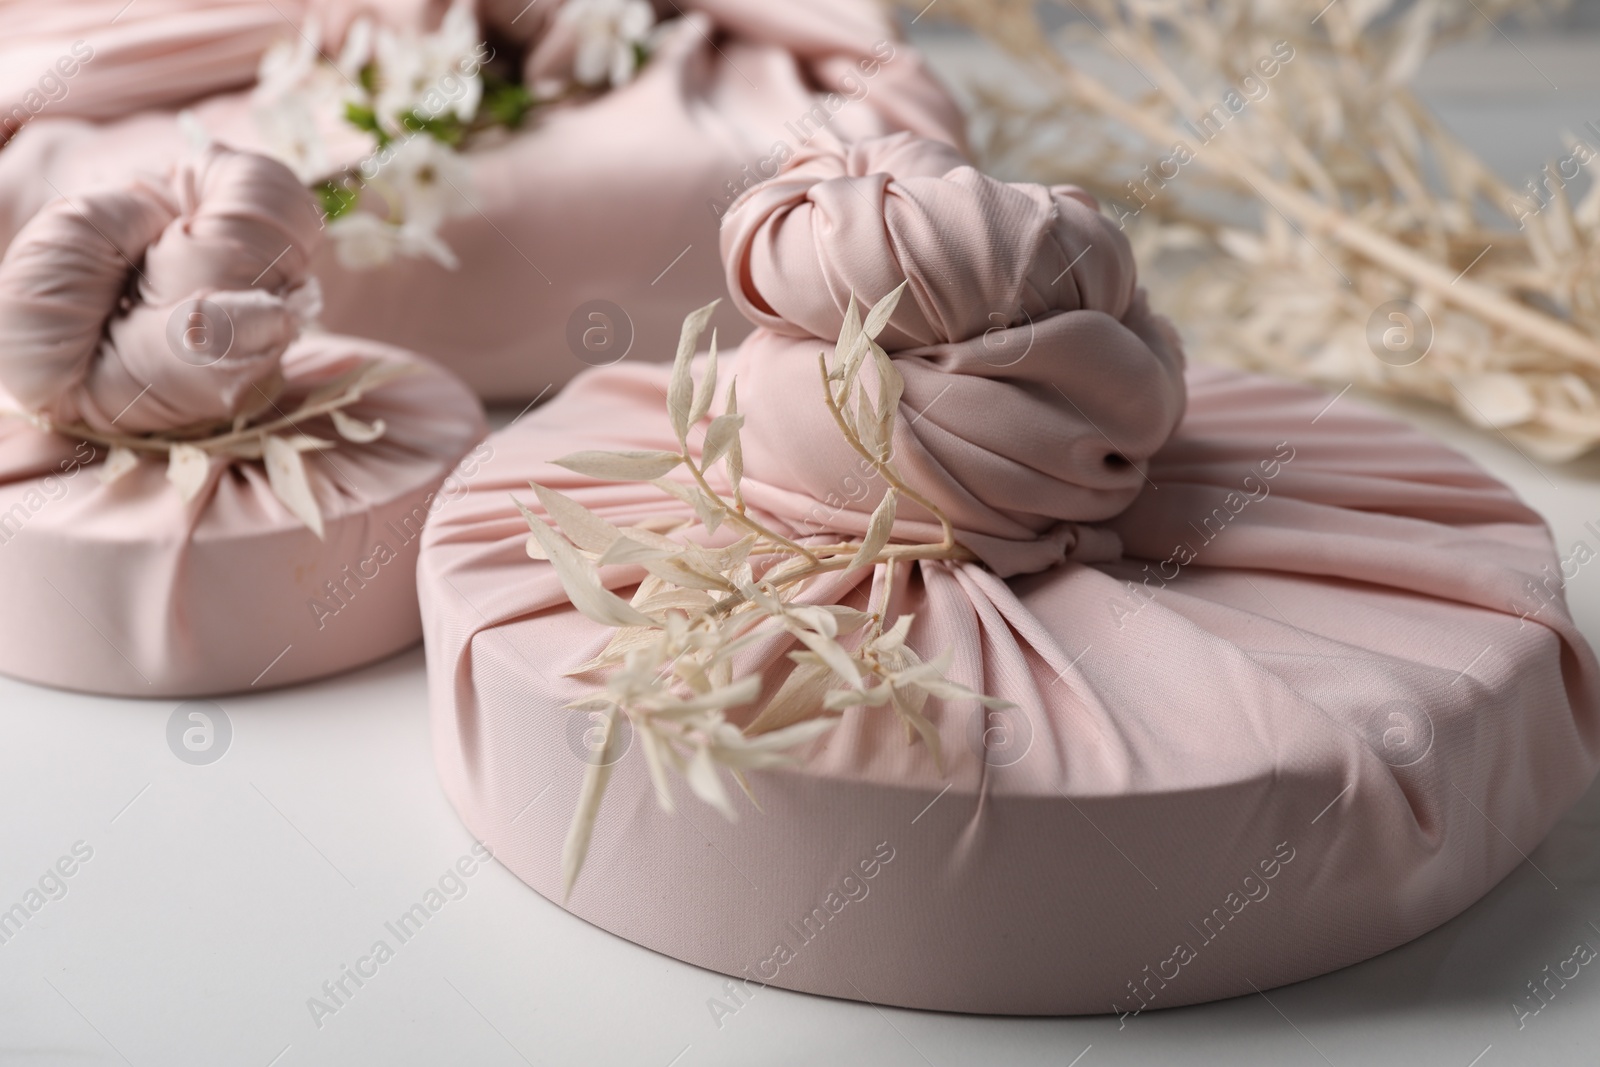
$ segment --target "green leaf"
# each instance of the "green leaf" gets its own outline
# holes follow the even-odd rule
[[[386,136],[382,130],[375,111],[372,107],[353,101],[348,101],[345,106],[345,120],[358,129],[375,134],[381,138]]]
[[[403,128],[413,133],[425,133],[437,141],[453,147],[459,144],[465,136],[465,128],[455,115],[448,113],[436,116],[425,115],[413,109],[399,116],[398,121]]]
[[[343,181],[326,181],[314,188],[325,216],[329,221],[336,219],[352,211],[359,201],[359,189],[355,188]]]
[[[519,128],[530,110],[538,103],[532,93],[525,86],[518,84],[502,83],[494,86],[486,85],[484,94],[480,103],[477,118],[481,121],[487,119],[494,124],[513,129]]]

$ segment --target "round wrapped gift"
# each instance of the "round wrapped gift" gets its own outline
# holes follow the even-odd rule
[[[1596,662],[1544,570],[1558,563],[1547,529],[1508,489],[1418,431],[1309,388],[1207,367],[1186,372],[1168,328],[1144,309],[1124,242],[1075,189],[1003,185],[957,165],[938,147],[896,140],[809,159],[752,196],[723,237],[731,288],[760,328],[721,369],[738,377],[750,508],[789,535],[860,533],[881,489],[835,453],[814,362],[852,291],[871,301],[906,276],[910,285],[881,339],[907,382],[893,445],[906,481],[940,503],[981,562],[922,562],[900,575],[891,614],[915,613],[908,643],[926,658],[951,650],[950,679],[1017,705],[1007,712],[930,699],[944,768],[885,711],[851,710],[792,767],[749,775],[761,811],[740,799],[736,824],[691,801],[660,810],[639,744],[617,760],[569,911],[631,941],[738,979],[709,1009],[718,1018],[761,984],[914,1008],[1013,1014],[1133,1012],[1232,996],[1317,975],[1397,946],[1458,914],[1522,861],[1593,777],[1597,757]],[[533,480],[568,494],[619,525],[688,511],[649,487],[595,482],[547,461],[583,449],[675,449],[664,401],[668,371],[639,365],[595,370],[493,440],[495,454],[429,525],[419,565],[438,770],[466,825],[537,892],[562,901],[562,845],[588,760],[589,715],[562,709],[594,686],[565,673],[595,656],[611,633],[570,606],[552,567],[526,558],[527,527],[509,497]],[[883,590],[882,568],[831,575],[806,597],[860,606]],[[789,662],[774,647],[757,662],[769,694]],[[642,574],[619,566],[601,573],[625,597]],[[896,533],[928,533],[911,513]]]
[[[286,684],[355,667],[405,648],[421,634],[413,568],[423,522],[455,484],[445,480],[486,432],[478,401],[464,385],[420,356],[368,340],[300,331],[297,314],[310,292],[305,272],[317,232],[305,192],[281,164],[215,148],[177,168],[169,180],[92,191],[47,206],[18,237],[0,265],[0,468],[0,583],[9,604],[0,628],[0,672],[70,689],[138,696],[196,695]],[[321,523],[317,533],[281,500],[261,458],[212,458],[187,502],[169,477],[165,456],[135,450],[163,434],[198,440],[242,418],[247,426],[269,425],[323,388],[339,392],[359,373],[379,376],[339,413],[300,418],[279,434],[320,439],[333,446],[301,452],[305,490]]]
[[[631,83],[592,97],[537,110],[522,131],[468,151],[471,211],[446,221],[439,234],[461,263],[454,271],[426,258],[398,258],[378,268],[348,269],[327,242],[313,268],[324,284],[327,328],[406,346],[437,359],[489,399],[534,398],[593,365],[670,353],[685,306],[722,286],[716,228],[736,196],[813,140],[857,139],[904,129],[959,144],[963,124],[954,105],[872,0],[777,5],[764,0],[684,0],[658,8],[667,29],[646,66]],[[40,112],[0,153],[0,248],[46,200],[144,168],[163,169],[187,147],[176,109],[186,105],[208,135],[237,148],[264,149],[249,100],[254,58],[221,59],[249,41],[257,54],[307,16],[320,19],[328,43],[361,5],[314,2],[274,11],[271,6],[190,4],[198,13],[178,18],[165,3],[148,13],[138,48],[104,48],[67,82],[69,94]],[[552,0],[535,7],[497,0],[480,4],[480,21],[499,43],[524,48],[529,83],[566,76],[573,64]],[[71,32],[40,16],[43,28],[14,65],[21,72],[54,59],[52,48],[71,49]],[[445,4],[395,1],[375,8],[388,23],[412,28],[436,23]],[[51,8],[81,9],[96,31],[82,33],[93,45],[106,21],[97,2],[74,0]],[[158,50],[165,73],[140,78],[139,93],[120,91]],[[717,319],[728,338],[748,327],[731,309]],[[242,27],[225,33],[201,33],[208,19]]]

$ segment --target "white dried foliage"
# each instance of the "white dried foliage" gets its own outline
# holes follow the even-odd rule
[[[370,444],[380,439],[387,429],[382,419],[364,422],[345,411],[375,389],[419,370],[415,365],[368,358],[307,395],[295,410],[286,414],[274,404],[267,407],[273,417],[258,422],[246,417],[225,425],[194,426],[161,433],[126,435],[101,433],[81,424],[57,424],[40,415],[15,412],[2,413],[26,419],[39,428],[102,446],[108,454],[97,475],[103,484],[113,484],[138,467],[141,455],[166,459],[166,478],[186,505],[202,494],[217,469],[235,462],[262,462],[273,493],[295,517],[320,539],[324,536],[323,517],[305,468],[304,454],[336,448],[339,442],[302,433],[300,426],[326,416],[340,439],[355,444]]]
[[[668,388],[668,416],[681,450],[674,452],[582,452],[554,462],[595,479],[647,481],[691,508],[707,532],[726,524],[740,533],[737,539],[716,549],[669,535],[693,525],[682,519],[618,527],[562,493],[534,483],[539,511],[517,500],[530,528],[529,555],[551,563],[575,609],[616,631],[597,656],[569,673],[602,676],[603,686],[569,706],[606,715],[606,750],[587,768],[563,855],[564,891],[570,893],[584,863],[613,760],[620,716],[638,738],[659,804],[670,813],[674,807],[671,777],[678,776],[695,796],[733,820],[737,813],[721,775],[726,770],[749,796],[744,772],[795,763],[792,750],[821,736],[850,708],[890,708],[905,724],[908,737],[920,737],[942,767],[937,731],[923,713],[928,697],[1008,707],[945,678],[949,655],[924,663],[904,643],[913,617],[904,614],[885,627],[896,565],[918,560],[972,560],[938,507],[906,485],[892,464],[890,447],[902,380],[875,340],[904,289],[903,285],[874,305],[863,321],[853,298],[833,361],[819,355],[819,386],[843,436],[890,486],[862,541],[790,540],[748,513],[741,498],[743,419],[730,381],[721,413],[712,414],[717,381],[714,339],[698,384],[693,375],[693,356],[715,304],[691,314],[685,322]],[[887,567],[884,599],[876,610],[800,603],[800,596],[818,575],[869,566]],[[735,657],[754,643],[787,641],[793,667],[762,708],[742,729],[728,715],[757,701],[764,686],[761,675],[735,676]],[[939,520],[944,536],[936,543],[890,544],[897,500],[910,499]],[[629,601],[610,591],[603,572],[616,565],[645,573]],[[877,354],[878,398],[873,400],[859,374],[866,356]],[[706,423],[701,447],[689,445],[692,429]]]
[[[1047,33],[1029,0],[943,0],[927,17],[957,20],[998,45],[1014,62],[1014,79],[974,85],[974,135],[990,167],[1010,176],[1083,185],[1127,226],[1162,309],[1177,319],[1201,359],[1437,401],[1546,460],[1574,459],[1600,440],[1600,181],[1576,204],[1562,182],[1600,153],[1600,132],[1567,139],[1562,158],[1518,188],[1497,177],[1424,106],[1408,83],[1438,42],[1491,32],[1491,21],[1511,14],[1530,19],[1562,4],[1537,0],[1296,2],[1289,0],[1050,0],[1073,19],[1060,34]],[[1081,45],[1097,49],[1127,75],[1132,92],[1067,57]],[[1414,348],[1377,354],[1390,327],[1417,330]],[[1380,307],[1407,300],[1418,310],[1392,322]],[[1192,158],[1171,163],[1181,143]],[[1258,64],[1278,58],[1270,78]]]

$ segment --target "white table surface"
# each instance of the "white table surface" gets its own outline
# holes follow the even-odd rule
[[[53,899],[0,948],[0,1064],[243,1065],[633,1064],[642,1067],[769,1064],[1003,1065],[1396,1063],[1450,1067],[1600,1062],[1600,967],[1588,967],[1521,1029],[1513,1007],[1545,965],[1559,965],[1580,939],[1600,947],[1600,790],[1592,791],[1530,858],[1496,888],[1457,920],[1383,957],[1313,981],[1212,1005],[1148,1013],[1137,1018],[991,1019],[886,1009],[767,989],[718,1028],[707,1006],[724,979],[603,934],[539,897],[498,865],[490,865],[332,1015],[315,1022],[306,1002],[385,932],[383,928],[473,845],[434,779],[420,650],[318,685],[220,699],[234,733],[222,759],[200,767],[176,759],[165,736],[176,702],[119,700],[57,692],[0,679],[0,909],[8,908],[79,841],[94,851]],[[1443,79],[1439,107],[1505,169],[1534,169],[1562,126],[1600,112],[1592,82],[1555,92],[1529,78],[1512,93],[1474,94],[1474,82]],[[1402,411],[1474,456],[1549,518],[1564,553],[1600,515],[1600,458],[1557,469],[1532,464],[1501,440],[1469,431],[1434,411]],[[1567,591],[1586,634],[1600,639],[1600,573],[1584,568]],[[1570,61],[1571,41],[1533,57],[1581,77],[1596,64]]]

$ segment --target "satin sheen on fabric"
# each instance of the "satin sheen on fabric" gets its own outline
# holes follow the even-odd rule
[[[804,161],[747,202],[723,232],[730,290],[761,328],[725,365],[747,414],[745,499],[789,533],[859,531],[875,497],[868,478],[836,457],[814,365],[852,290],[871,301],[904,276],[912,281],[885,339],[908,383],[894,442],[910,481],[940,494],[966,541],[993,566],[928,562],[901,576],[893,611],[916,613],[909,643],[926,656],[952,649],[951,678],[1019,705],[1008,720],[930,701],[947,762],[943,776],[888,712],[848,712],[797,769],[751,775],[763,808],[732,824],[684,798],[676,816],[660,812],[639,750],[617,764],[569,911],[631,941],[743,980],[882,1004],[997,1014],[1132,1012],[1233,996],[1321,974],[1392,948],[1458,914],[1516,866],[1590,782],[1597,763],[1596,660],[1556,594],[1536,601],[1528,588],[1557,557],[1540,518],[1467,460],[1413,429],[1303,386],[1183,363],[1167,328],[1145,310],[1123,242],[1075,190],[1006,186],[960,166],[938,146],[890,140]],[[687,511],[650,488],[594,482],[547,462],[575,450],[675,448],[664,408],[666,369],[628,365],[592,371],[493,440],[494,455],[429,525],[419,566],[438,771],[467,827],[537,892],[559,901],[561,849],[583,772],[585,717],[561,708],[592,686],[563,674],[596,653],[611,633],[571,609],[550,566],[526,558],[527,529],[508,497],[530,501],[529,478],[572,495],[617,524]],[[861,605],[883,576],[858,571],[821,580],[811,596]],[[979,350],[993,311],[1002,316],[991,342],[1033,342],[1020,362]],[[780,648],[764,648],[744,669],[771,668],[766,695],[787,665]],[[606,580],[626,596],[639,572],[610,567]]]
[[[448,221],[440,233],[463,264],[455,271],[418,258],[364,271],[345,269],[326,245],[312,268],[324,283],[328,329],[405,346],[439,360],[488,398],[529,400],[592,365],[615,360],[631,335],[628,359],[654,359],[671,352],[684,307],[698,305],[722,289],[716,230],[736,195],[811,141],[855,140],[906,129],[960,146],[962,120],[952,101],[871,0],[776,4],[763,0],[683,0],[658,11],[677,22],[635,81],[592,99],[536,112],[527,129],[470,153],[472,213]],[[187,149],[176,109],[188,106],[209,135],[237,148],[262,148],[247,94],[260,53],[311,15],[320,20],[330,55],[355,12],[368,9],[393,26],[435,25],[445,5],[406,0],[367,6],[346,3],[272,4],[142,0],[115,23],[99,0],[72,0],[11,16],[26,31],[15,44],[0,42],[0,69],[15,73],[17,94],[79,36],[97,48],[60,101],[47,104],[0,153],[0,248],[48,200],[143,169],[162,172]],[[529,48],[525,74],[535,79],[565,74],[572,58],[551,18],[558,5],[492,1],[478,5],[482,25]],[[591,302],[604,300],[615,344],[597,354],[569,342],[569,321]],[[730,341],[749,327],[731,308],[716,320]]]
[[[0,627],[0,672],[59,687],[131,696],[191,696],[281,685],[359,666],[413,644],[420,633],[413,572],[420,532],[447,476],[486,432],[479,403],[464,384],[412,353],[366,340],[300,332],[299,312],[319,231],[308,192],[276,161],[214,147],[178,165],[169,177],[97,189],[50,204],[31,221],[0,263],[0,415],[0,583],[10,609]],[[116,436],[225,427],[237,416],[294,412],[308,395],[371,360],[404,364],[415,373],[374,388],[344,412],[385,432],[373,443],[344,442],[326,415],[300,421],[294,430],[339,444],[304,456],[308,485],[325,521],[321,541],[277,499],[262,463],[213,460],[204,485],[188,505],[167,478],[165,457],[148,456],[110,485],[98,477],[107,450],[37,427],[22,412]],[[185,349],[173,332],[196,314],[220,352]]]

